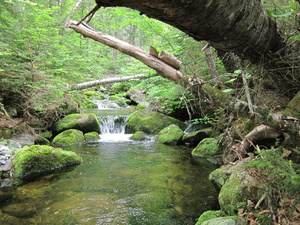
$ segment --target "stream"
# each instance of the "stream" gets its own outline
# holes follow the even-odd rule
[[[184,146],[169,146],[157,143],[152,139],[145,141],[130,141],[130,134],[124,134],[125,122],[129,112],[124,108],[100,108],[94,112],[102,123],[102,133],[99,141],[88,143],[78,146],[65,147],[64,149],[74,151],[83,158],[83,163],[74,168],[49,175],[23,185],[9,192],[2,191],[0,195],[1,203],[0,224],[25,225],[23,224],[64,225],[82,224],[91,225],[121,224],[140,225],[184,225],[195,224],[199,215],[205,211],[216,207],[217,193],[208,179],[208,174],[217,167],[205,160],[196,162],[191,156],[191,149]]]

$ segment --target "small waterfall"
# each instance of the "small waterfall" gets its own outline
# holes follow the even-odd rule
[[[115,133],[124,134],[125,132],[125,123],[128,116],[121,115],[117,116],[115,115],[111,115],[113,116],[100,116],[99,119],[101,123],[101,133],[104,134],[117,134]]]
[[[98,117],[101,123],[101,129],[100,142],[111,142],[126,141],[130,141],[129,137],[130,139],[131,134],[125,134],[125,130],[126,120],[128,116],[126,115],[110,115],[106,116],[100,116]]]

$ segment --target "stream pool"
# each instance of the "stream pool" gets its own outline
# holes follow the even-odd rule
[[[212,185],[208,180],[208,175],[215,167],[210,163],[204,160],[200,163],[195,162],[190,155],[190,149],[159,144],[152,141],[140,142],[118,140],[120,141],[102,141],[90,143],[79,146],[64,148],[76,152],[84,159],[82,164],[68,171],[64,171],[46,176],[35,181],[23,185],[9,193],[2,193],[2,200],[5,196],[9,199],[1,202],[0,224],[24,225],[33,224],[65,225],[82,224],[92,225],[101,224],[163,225],[182,224],[182,225],[195,224],[196,220],[201,213],[216,206],[217,193]]]

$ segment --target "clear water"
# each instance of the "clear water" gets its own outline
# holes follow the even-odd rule
[[[25,225],[29,224],[54,225],[71,225],[75,224],[96,225],[117,225],[121,224],[136,225],[185,225],[194,224],[201,213],[216,206],[217,193],[208,179],[208,174],[215,169],[214,165],[205,160],[200,163],[193,160],[191,156],[191,150],[183,146],[179,147],[159,144],[152,141],[138,142],[129,140],[130,135],[124,135],[123,125],[109,124],[113,121],[123,121],[124,109],[117,113],[97,112],[99,117],[107,115],[101,119],[103,124],[101,138],[98,142],[89,143],[79,146],[72,146],[65,149],[79,154],[83,159],[83,163],[75,168],[46,176],[35,181],[23,185],[9,192],[0,191],[0,224]],[[117,114],[121,114],[122,119],[118,119]]]

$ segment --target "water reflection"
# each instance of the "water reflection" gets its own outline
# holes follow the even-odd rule
[[[121,142],[97,142],[75,147],[70,147],[65,149],[75,151],[85,159],[83,163],[71,171],[62,172],[57,175],[49,175],[37,181],[29,183],[19,188],[13,193],[15,197],[1,205],[0,224],[84,224],[92,225],[99,224],[130,224],[134,225],[147,224],[195,224],[195,219],[204,211],[215,207],[216,193],[212,185],[208,180],[208,173],[216,167],[207,162],[200,165],[193,161],[188,150],[183,147],[173,147],[151,142]]]

